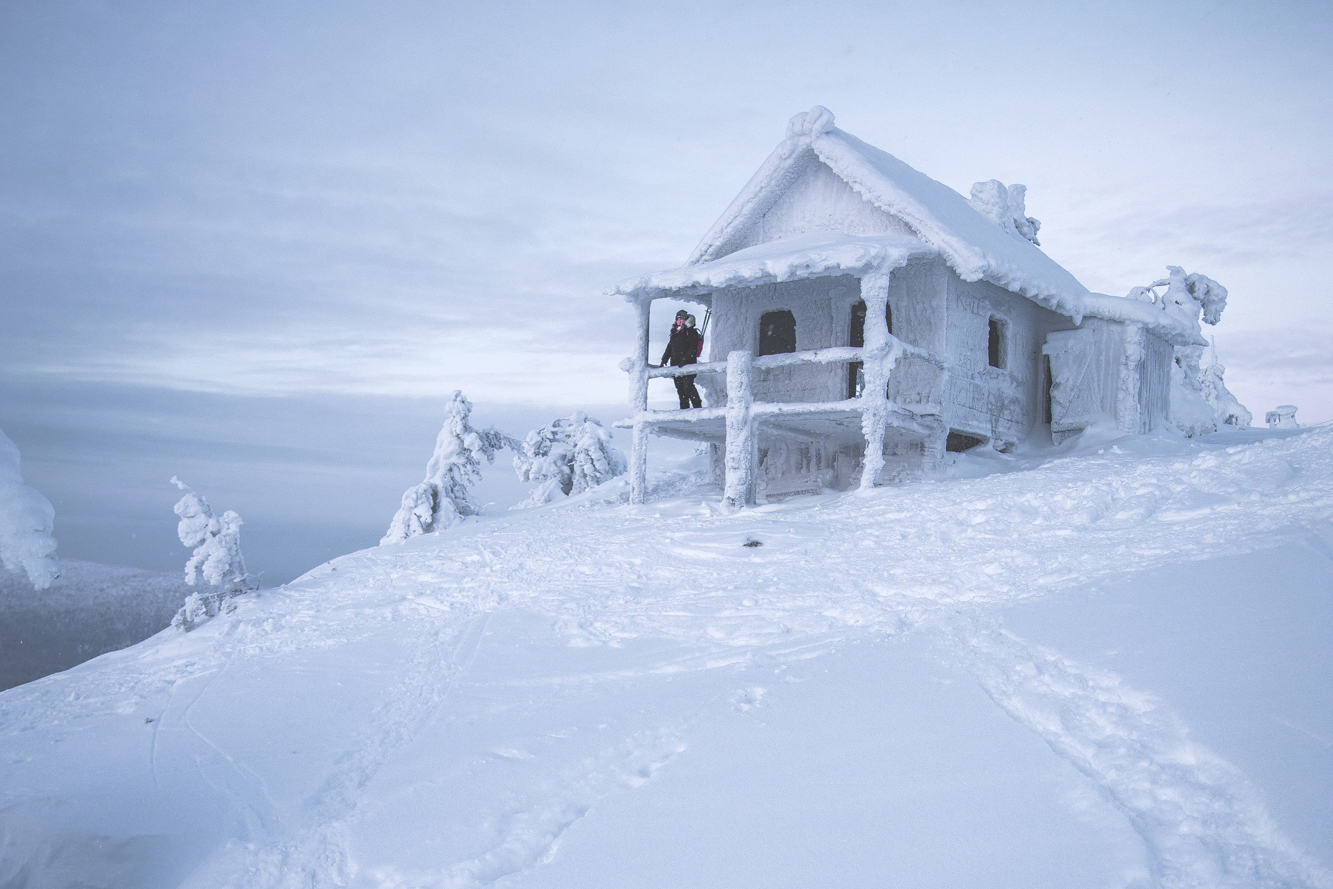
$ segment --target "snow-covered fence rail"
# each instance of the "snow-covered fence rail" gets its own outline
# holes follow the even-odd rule
[[[652,378],[661,378],[716,373],[726,373],[728,362],[707,362],[678,366],[665,366],[650,368],[647,377]]]
[[[912,412],[888,401],[888,380],[894,366],[903,357],[918,358],[943,368],[946,360],[934,352],[901,341],[884,330],[880,344],[863,347],[835,347],[753,357],[749,351],[732,351],[725,362],[707,362],[681,366],[649,367],[646,344],[641,344],[639,360],[625,359],[620,368],[631,375],[634,417],[615,425],[635,430],[631,462],[631,503],[643,503],[646,472],[647,434],[661,423],[702,424],[725,420],[726,437],[724,501],[731,509],[754,503],[756,498],[757,458],[756,419],[767,416],[860,413],[867,438],[867,471],[863,473],[862,486],[873,484],[883,460],[871,443],[882,443],[889,418],[897,425],[930,431]],[[751,387],[752,371],[787,366],[836,364],[841,363],[864,363],[875,386],[867,385],[859,397],[830,402],[755,402]],[[690,375],[724,375],[728,402],[725,406],[687,411],[650,411],[647,406],[647,384],[650,379],[676,377]]]
[[[775,354],[751,359],[752,369],[763,369],[806,364],[815,365],[858,362],[863,363],[873,357],[872,350],[862,347],[834,347],[824,349]],[[679,366],[650,367],[646,376],[651,379],[666,378],[691,375],[726,374],[729,362],[718,361]],[[898,345],[902,357],[917,357],[939,366],[944,367],[944,359],[934,352],[902,342],[895,337],[891,340]]]

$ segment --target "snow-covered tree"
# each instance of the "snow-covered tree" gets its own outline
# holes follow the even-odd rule
[[[1201,368],[1205,347],[1201,345],[1175,347],[1171,384],[1171,415],[1173,425],[1188,437],[1214,432],[1221,425],[1249,426],[1252,416],[1227,389],[1223,381],[1224,368],[1216,359],[1215,348],[1208,368]],[[1128,293],[1129,298],[1153,303],[1181,322],[1202,340],[1200,321],[1211,326],[1219,322],[1228,298],[1228,290],[1216,281],[1201,274],[1188,274],[1179,266],[1167,266],[1168,276],[1146,287],[1135,287]]]
[[[170,482],[186,493],[173,509],[179,518],[178,536],[183,546],[196,548],[185,566],[184,575],[187,584],[195,587],[201,580],[217,590],[191,595],[173,621],[173,626],[187,630],[203,619],[234,608],[229,599],[257,585],[246,569],[240,547],[240,529],[243,522],[236,512],[228,510],[219,517],[214,515],[206,500],[191,488],[173,476]]]
[[[481,508],[471,499],[469,488],[481,478],[482,459],[493,463],[495,451],[505,447],[518,448],[515,440],[493,429],[475,430],[469,422],[472,405],[460,391],[455,391],[450,404],[423,482],[407,490],[386,534],[379,543],[385,545],[447,528],[467,516],[476,515]]]
[[[1220,424],[1241,427],[1250,427],[1253,418],[1251,412],[1243,406],[1227,388],[1223,379],[1225,368],[1217,359],[1215,344],[1210,347],[1211,362],[1200,372],[1200,392],[1204,400],[1213,408],[1215,416]]]
[[[24,572],[36,590],[47,589],[60,573],[60,567],[55,555],[57,544],[53,535],[54,507],[41,493],[23,483],[20,466],[20,452],[10,439],[0,430],[0,562],[11,572]]]
[[[541,483],[530,497],[514,508],[522,508],[540,505],[568,495],[581,493],[626,472],[627,462],[623,454],[612,445],[611,436],[597,420],[578,412],[568,417],[556,419],[549,424],[528,434],[513,462],[520,480]]]

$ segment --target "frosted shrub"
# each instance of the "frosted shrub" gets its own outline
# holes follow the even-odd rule
[[[472,405],[460,391],[455,391],[450,404],[423,482],[407,490],[386,534],[379,543],[385,545],[450,527],[464,517],[478,514],[480,508],[471,498],[468,488],[481,478],[482,459],[493,463],[495,451],[504,447],[518,448],[515,440],[493,429],[478,431],[469,422]]]
[[[563,497],[584,492],[626,472],[627,463],[623,454],[612,445],[611,436],[597,420],[578,411],[569,417],[557,419],[527,435],[513,463],[520,480],[540,483],[531,496],[514,508],[523,508],[541,505]]]
[[[198,585],[201,579],[216,590],[191,594],[172,622],[175,627],[188,630],[201,620],[235,608],[231,598],[256,586],[245,567],[239,539],[242,520],[236,512],[229,510],[219,517],[215,516],[205,499],[173,475],[171,482],[186,493],[173,509],[179,518],[178,536],[183,546],[196,548],[185,566],[184,575],[186,583],[192,586]]]
[[[1200,377],[1200,392],[1206,403],[1212,407],[1217,421],[1222,425],[1241,427],[1250,427],[1253,418],[1251,414],[1226,387],[1223,378],[1225,367],[1218,362],[1214,353],[1212,362],[1202,370]]]
[[[0,430],[0,562],[11,572],[24,572],[35,589],[47,589],[60,573],[60,567],[55,555],[57,544],[53,534],[54,508],[42,494],[23,483],[20,467],[20,453],[11,440]]]

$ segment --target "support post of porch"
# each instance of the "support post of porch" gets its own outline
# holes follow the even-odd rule
[[[648,430],[646,422],[637,419],[633,424],[630,474],[631,478],[630,503],[636,505],[642,505],[645,501],[647,451],[647,444]]]
[[[731,510],[754,505],[756,501],[757,450],[752,411],[753,399],[751,387],[752,354],[748,351],[739,350],[728,353],[726,383],[727,388],[724,508]]]
[[[866,303],[864,385],[861,396],[862,406],[862,427],[866,442],[860,489],[865,490],[875,486],[884,464],[883,452],[888,413],[888,389],[889,373],[894,356],[890,356],[889,333],[886,318],[889,278],[887,273],[875,271],[864,276],[861,281],[862,299]]]
[[[631,488],[629,501],[633,504],[642,504],[645,499],[648,427],[643,418],[648,406],[649,365],[648,360],[651,298],[641,298],[635,304],[638,324],[635,353],[630,367],[630,400],[634,415],[630,476]]]

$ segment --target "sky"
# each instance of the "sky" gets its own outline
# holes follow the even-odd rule
[[[117,3],[0,3],[0,425],[23,451],[26,478],[55,502],[62,555],[176,570],[172,473],[247,518],[246,540],[291,556],[276,578],[378,539],[403,489],[419,480],[449,394],[461,388],[484,415],[533,426],[579,407],[613,422],[628,388],[616,364],[633,349],[630,309],[603,292],[620,279],[679,265],[785,133],[788,117],[822,103],[845,129],[965,194],[980,179],[1025,183],[1045,251],[1095,291],[1121,295],[1178,265],[1221,281],[1232,295],[1214,335],[1230,388],[1256,414],[1292,402],[1304,423],[1333,420],[1333,308],[1324,283],[1333,260],[1333,7],[1326,3],[732,3]]]

